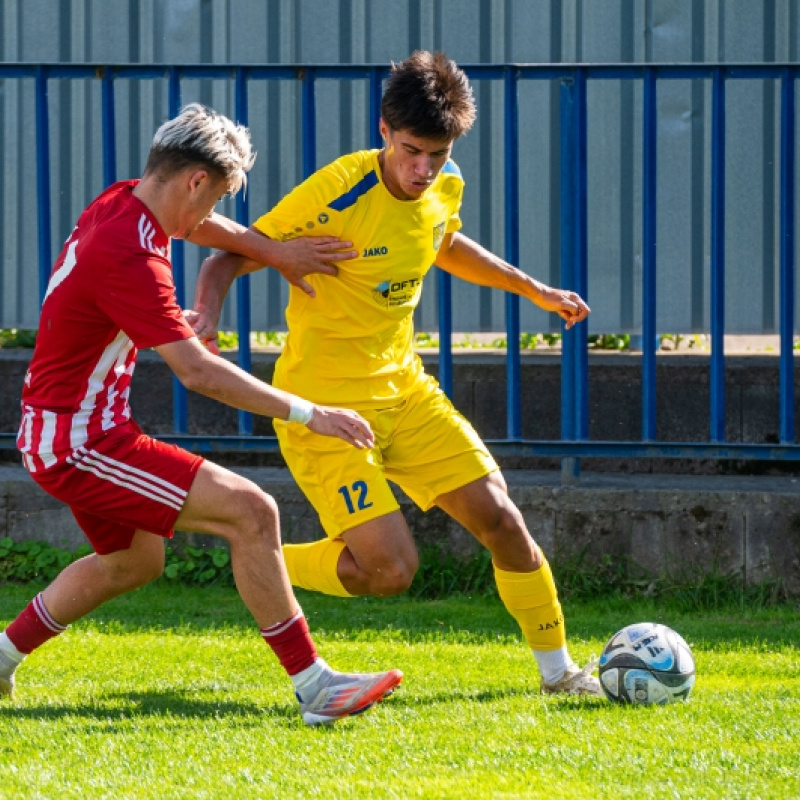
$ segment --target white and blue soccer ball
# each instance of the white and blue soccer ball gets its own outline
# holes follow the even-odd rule
[[[607,698],[613,702],[635,704],[664,704],[689,698],[695,681],[695,667],[692,653],[688,645],[680,635],[666,625],[643,622],[627,626],[613,635],[605,646],[598,663],[600,684]]]

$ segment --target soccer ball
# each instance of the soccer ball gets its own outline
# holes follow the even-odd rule
[[[661,624],[647,623],[638,623],[627,626],[613,635],[606,645],[599,660],[599,680],[606,696],[611,702],[641,704],[663,704],[689,698],[695,679],[695,667],[691,650],[683,638],[673,630]]]

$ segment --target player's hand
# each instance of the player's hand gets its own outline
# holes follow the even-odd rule
[[[213,355],[220,355],[220,349],[218,343],[218,315],[212,314],[210,310],[204,307],[200,306],[196,309],[184,310],[183,314],[187,322],[192,328],[200,341]]]
[[[575,292],[548,287],[544,287],[541,296],[536,302],[543,309],[557,313],[565,322],[565,326],[567,330],[588,317],[590,309],[583,299]]]
[[[339,240],[333,237],[301,237],[281,242],[281,261],[273,260],[273,265],[289,283],[301,289],[311,297],[315,297],[315,290],[304,278],[312,273],[334,276],[339,273],[335,263],[354,258],[358,255],[358,251],[352,249],[352,242]]]
[[[371,449],[374,445],[374,435],[367,421],[354,411],[315,405],[313,416],[306,426],[314,432],[323,435],[337,437],[349,443],[359,449]]]

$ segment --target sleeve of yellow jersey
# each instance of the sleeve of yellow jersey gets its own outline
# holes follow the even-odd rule
[[[328,205],[334,199],[346,190],[346,176],[334,163],[319,170],[285,196],[274,208],[263,215],[254,223],[255,227],[271,239],[284,241],[302,236],[340,236],[342,228],[342,215],[332,210]]]
[[[445,169],[446,172],[453,172],[457,176],[457,203],[454,208],[452,213],[447,221],[445,231],[448,234],[454,233],[460,230],[462,226],[462,221],[460,217],[460,210],[462,203],[464,182],[460,170],[452,160],[447,162]]]

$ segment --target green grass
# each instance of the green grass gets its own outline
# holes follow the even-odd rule
[[[570,603],[565,607],[572,655],[581,662],[598,652],[612,632],[633,621],[661,621],[679,630],[694,648],[698,674],[695,692],[687,703],[663,707],[623,707],[600,701],[540,696],[533,659],[520,642],[515,626],[495,598],[433,600],[342,600],[300,593],[321,654],[339,669],[403,668],[407,679],[394,696],[368,714],[327,729],[307,729],[300,720],[289,685],[231,589],[168,586],[161,582],[106,606],[30,657],[18,671],[18,699],[0,706],[0,798],[549,798],[790,798],[800,796],[800,617],[792,606],[685,613],[644,601]],[[37,589],[29,585],[0,587],[0,627],[6,625]]]

